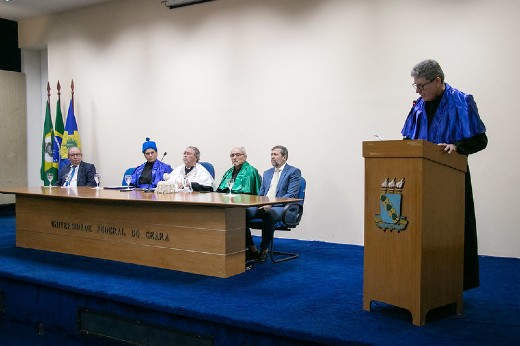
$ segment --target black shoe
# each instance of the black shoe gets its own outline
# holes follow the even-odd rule
[[[260,250],[258,258],[258,262],[260,262],[261,263],[266,261],[267,257],[268,249],[263,249],[261,250]]]
[[[246,262],[254,260],[257,260],[259,256],[259,252],[258,250],[254,251],[247,249],[246,252]]]

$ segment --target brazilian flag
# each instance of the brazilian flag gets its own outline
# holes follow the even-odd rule
[[[60,151],[61,161],[60,159],[59,167],[60,169],[71,162],[68,159],[68,150],[72,147],[77,147],[81,149],[81,145],[78,130],[76,119],[74,113],[72,100],[71,99],[69,107],[62,141]]]
[[[54,132],[53,151],[53,165],[59,172],[59,167],[61,159],[60,152],[63,136],[64,130],[64,126],[62,114],[61,109],[61,103],[58,98],[56,109],[56,115]],[[54,179],[53,184],[57,179],[57,175]]]
[[[45,117],[43,133],[42,150],[42,160],[40,172],[41,174],[41,178],[44,182],[44,186],[49,186],[49,181],[47,177],[48,172],[53,174],[52,181],[55,181],[57,177],[57,170],[53,164],[53,144],[54,140],[52,120],[51,118],[49,101],[47,101],[46,108],[46,113]]]

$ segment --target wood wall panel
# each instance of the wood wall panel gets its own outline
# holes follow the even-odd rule
[[[2,148],[2,161],[0,165],[0,188],[20,186],[27,186],[27,125],[26,102],[26,89],[25,74],[17,72],[4,71],[0,70],[0,124],[0,148]],[[0,204],[14,203],[16,197],[7,195],[0,194]]]

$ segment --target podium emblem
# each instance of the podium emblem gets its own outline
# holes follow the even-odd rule
[[[396,183],[395,177],[389,184],[389,177],[381,184],[380,203],[380,214],[376,214],[375,221],[377,227],[386,231],[388,229],[391,231],[395,229],[399,232],[406,228],[408,221],[405,217],[401,215],[401,210],[402,192],[405,180],[404,178],[400,181]]]

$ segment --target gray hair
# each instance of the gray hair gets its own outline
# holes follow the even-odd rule
[[[232,150],[237,148],[241,150],[243,154],[247,156],[246,150],[245,147],[235,147],[231,149],[232,152]]]
[[[194,155],[196,158],[197,159],[196,162],[199,162],[200,160],[200,152],[198,148],[193,146],[189,146],[186,148],[190,148],[194,151]]]
[[[411,76],[419,78],[423,77],[427,80],[430,81],[436,78],[436,77],[440,77],[442,84],[444,81],[444,74],[442,69],[437,61],[430,59],[422,61],[417,64],[413,67],[411,72]]]
[[[288,159],[288,149],[286,147],[279,145],[274,146],[271,150],[279,149],[281,150],[281,154],[282,156],[286,156]]]

